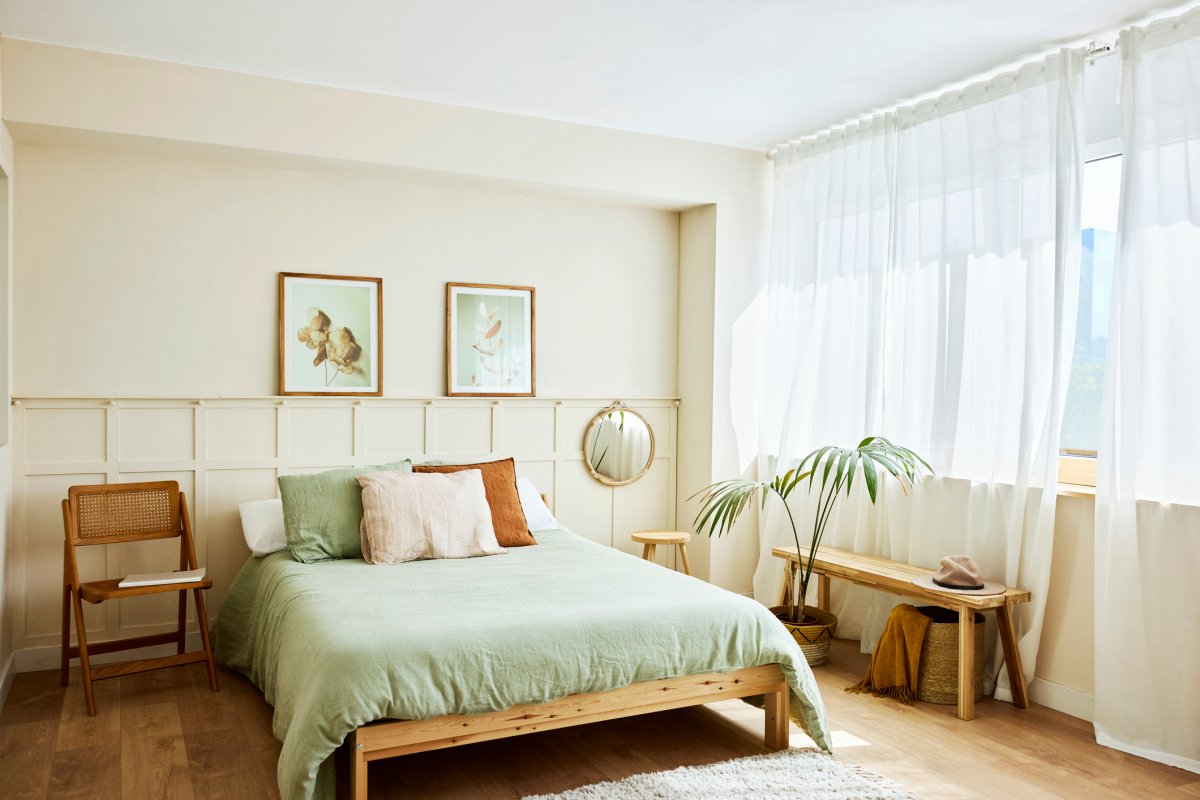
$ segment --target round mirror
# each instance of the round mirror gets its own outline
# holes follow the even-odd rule
[[[654,457],[655,445],[653,431],[643,416],[619,402],[599,412],[591,421],[584,436],[584,451],[585,463],[592,477],[606,485],[617,486],[631,483],[642,477],[648,470]]]

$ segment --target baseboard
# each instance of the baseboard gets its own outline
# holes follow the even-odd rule
[[[16,652],[12,652],[9,656],[6,662],[0,670],[0,713],[2,713],[6,703],[12,684],[15,673]]]
[[[60,668],[61,649],[57,644],[17,650],[10,661],[15,668],[10,671],[19,673]],[[96,655],[90,658],[91,663],[98,664],[111,663],[135,659],[165,656],[174,654],[176,650],[175,644],[157,645],[157,646]],[[186,646],[189,651],[202,649],[201,639],[198,632],[190,632],[186,638]],[[78,659],[72,659],[73,666],[78,664]],[[7,693],[7,685],[3,689]]]
[[[1093,721],[1093,696],[1078,690],[1040,678],[1034,678],[1029,687],[1029,694],[1031,701],[1069,715],[1089,722]]]

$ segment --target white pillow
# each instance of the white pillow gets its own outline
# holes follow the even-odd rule
[[[239,505],[239,509],[245,542],[254,556],[261,557],[285,549],[287,545],[285,537],[283,507],[280,498],[247,502]]]
[[[520,476],[517,481],[518,495],[527,524],[530,531],[539,531],[560,528],[559,524],[541,497],[539,491],[528,477]]]
[[[393,564],[420,559],[449,559],[500,554],[508,552],[497,543],[481,470],[472,469],[451,473],[417,473],[379,472],[360,475],[357,480],[362,489],[364,514],[360,529],[364,560],[371,564]]]

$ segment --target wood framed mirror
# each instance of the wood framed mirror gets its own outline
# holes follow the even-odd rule
[[[653,462],[655,447],[654,431],[643,415],[618,400],[594,416],[586,430],[583,441],[584,463],[593,479],[610,486],[621,486],[633,483],[645,475]]]

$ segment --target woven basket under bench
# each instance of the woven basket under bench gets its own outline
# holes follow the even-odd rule
[[[958,645],[959,629],[957,613],[940,607],[928,606],[917,609],[931,619],[922,648],[918,679],[917,700],[938,704],[954,704],[958,702]],[[982,614],[976,614],[974,629],[974,696],[977,701],[983,696],[984,638],[984,618]]]

